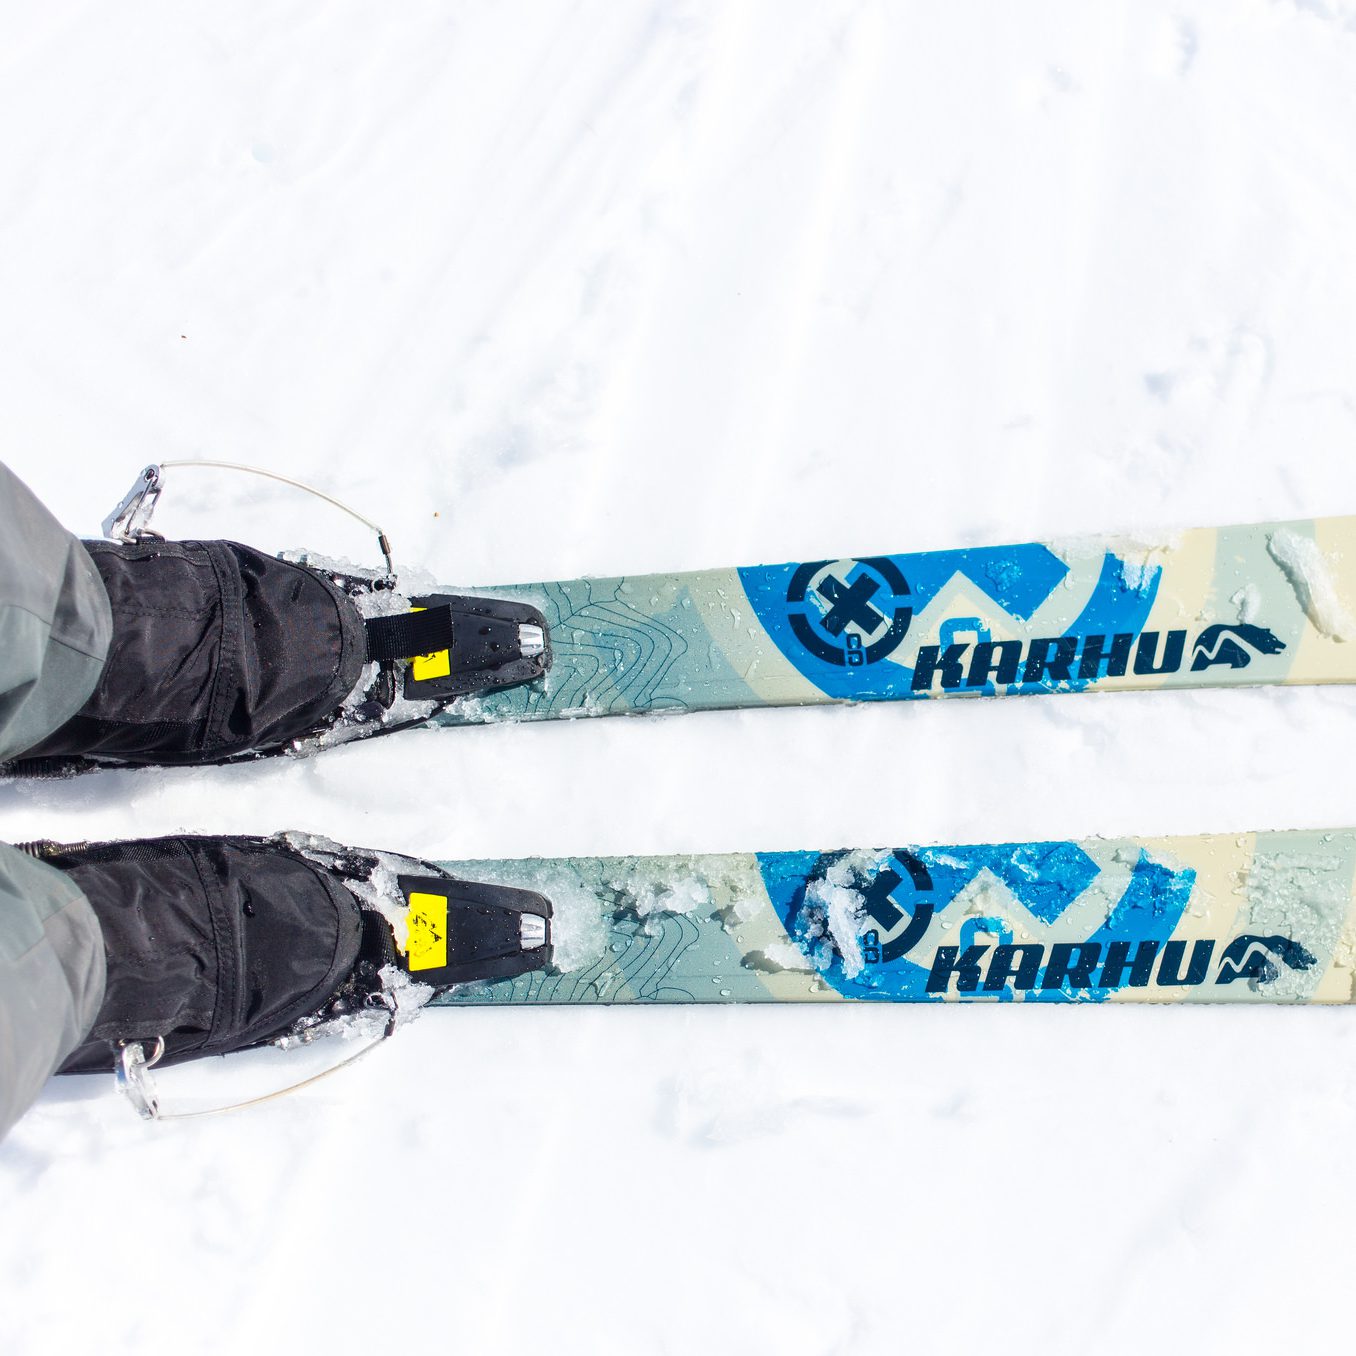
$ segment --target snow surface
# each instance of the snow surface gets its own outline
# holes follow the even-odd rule
[[[1,455],[75,528],[91,534],[146,461],[188,456],[242,459],[320,484],[383,523],[399,559],[445,582],[494,582],[904,550],[1356,512],[1356,6],[1348,0],[897,5],[879,3],[223,4],[7,4],[0,66]],[[0,1346],[6,1353],[320,1351],[853,1354],[948,1350],[1315,1351],[1349,1346],[1350,1222],[1356,1214],[1356,1012],[1001,1007],[431,1011],[352,1069],[246,1114],[159,1126],[138,1123],[104,1079],[58,1079],[0,1148]],[[1356,692],[1334,688],[916,704],[415,733],[289,762],[0,788],[0,827],[9,839],[296,829],[434,857],[707,851],[1344,825],[1356,820]],[[364,528],[284,491],[206,471],[170,473],[157,527],[378,562]],[[237,1096],[294,1076],[294,1052],[167,1071],[165,1101]]]

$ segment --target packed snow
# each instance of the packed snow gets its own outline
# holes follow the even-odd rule
[[[69,525],[89,536],[147,461],[209,456],[266,466],[350,501],[389,533],[398,563],[455,586],[1118,534],[1155,542],[1184,527],[1356,512],[1356,7],[1351,0],[1065,0],[925,6],[858,0],[633,3],[157,3],[141,6],[9,5],[0,59],[1,455]],[[56,1080],[0,1147],[0,1348],[7,1353],[504,1352],[898,1356],[993,1341],[1008,1355],[1093,1344],[1099,1353],[1328,1350],[1346,1343],[1356,1132],[1356,1010],[810,1004],[767,1008],[430,1009],[351,1068],[245,1112],[158,1125],[139,1122],[105,1077]],[[441,858],[732,851],[1350,825],[1356,818],[1356,691],[1327,688],[1032,698],[459,728],[352,744],[304,760],[0,786],[0,834],[11,840],[296,829],[355,844]],[[379,563],[369,531],[316,501],[227,472],[168,473],[157,529]],[[168,1070],[167,1102],[239,1101],[316,1071],[320,1042]],[[1272,543],[1317,625],[1339,627],[1310,559]],[[568,936],[572,958],[604,939]]]
[[[1316,542],[1282,528],[1268,537],[1268,551],[1289,580],[1309,621],[1322,636],[1343,643],[1356,639],[1356,624],[1340,598],[1323,555]]]

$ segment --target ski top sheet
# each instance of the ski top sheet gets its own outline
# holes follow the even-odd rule
[[[534,606],[547,620],[553,663],[545,678],[516,688],[463,699],[433,720],[438,725],[635,713],[980,695],[1356,681],[1356,516],[1184,531],[1157,544],[1105,538],[693,572],[454,590]]]
[[[536,891],[550,902],[551,964],[514,977],[459,985],[433,999],[438,1005],[677,1003],[816,1001],[1094,1001],[1344,1003],[1356,1001],[1356,829],[1188,837],[698,856],[440,862],[459,879]],[[409,950],[414,979],[435,927],[419,913],[431,900],[411,910]]]

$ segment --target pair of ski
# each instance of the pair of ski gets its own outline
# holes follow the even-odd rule
[[[1082,1000],[1346,1002],[1356,1000],[1356,830],[697,856],[440,862],[459,880],[531,891],[550,902],[550,943],[501,974],[448,988],[436,1004],[809,1001]],[[440,725],[859,701],[1356,681],[1356,517],[1187,531],[1156,545],[1110,539],[947,551],[632,578],[588,579],[461,592],[535,608],[545,621],[552,661],[544,680],[463,698],[433,721]],[[411,912],[411,972],[436,964],[457,932],[458,904],[425,894]]]
[[[404,962],[413,977],[438,984],[437,1004],[812,1001],[1356,1001],[1356,830],[694,856],[439,862],[456,880],[416,882],[408,889]],[[414,603],[452,606],[452,643],[409,664],[402,697],[457,698],[428,723],[439,726],[645,713],[969,696],[1356,682],[1356,517],[1189,530],[1157,544],[1108,538],[660,575],[451,590]],[[149,514],[144,485],[120,505],[110,524]],[[502,629],[532,638],[533,663],[496,639]]]

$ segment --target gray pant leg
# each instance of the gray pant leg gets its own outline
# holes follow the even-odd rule
[[[0,844],[0,1138],[6,1133],[30,1105],[48,1078],[84,1039],[100,1009],[105,987],[105,952],[99,924],[85,896],[64,873],[9,846]]]
[[[57,522],[13,473],[0,463],[0,761],[14,758],[60,727],[79,710],[94,690],[111,641],[111,611],[101,578],[80,542]]]
[[[101,579],[80,542],[62,528],[12,472],[0,464],[0,761],[19,755],[75,715],[94,690],[111,640],[111,612]],[[0,1135],[4,1134],[35,1098],[46,1079],[81,1042],[96,1017],[104,994],[105,958],[101,931],[91,906],[66,874],[0,843]]]

